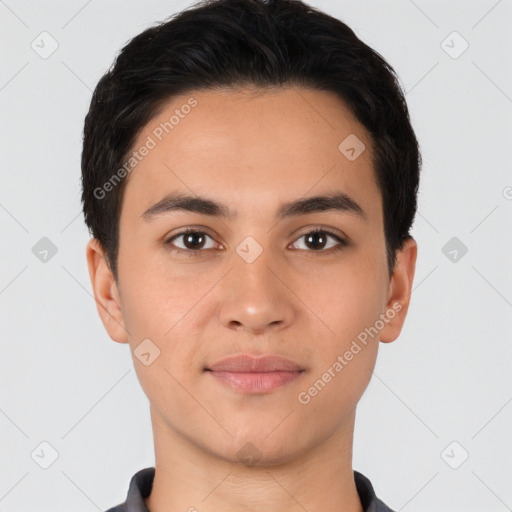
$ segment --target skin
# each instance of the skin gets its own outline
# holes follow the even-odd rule
[[[352,449],[356,407],[371,378],[380,342],[389,343],[398,338],[407,314],[417,255],[417,244],[411,237],[397,254],[397,264],[390,279],[387,272],[381,196],[370,159],[372,142],[369,134],[337,96],[328,92],[294,88],[264,90],[209,90],[176,97],[142,130],[134,147],[139,148],[155,128],[193,95],[198,104],[130,173],[120,216],[119,283],[115,282],[101,247],[94,238],[87,244],[87,261],[99,315],[111,339],[130,346],[138,379],[149,401],[154,436],[156,472],[152,492],[146,503],[151,512],[187,510],[293,512],[307,510],[363,511],[353,478]],[[202,369],[222,357],[239,353],[276,354],[290,359],[305,369],[298,379],[266,394],[246,394],[230,389]],[[224,219],[182,210],[168,212],[145,222],[140,215],[170,191],[206,196],[229,206],[238,215]],[[367,220],[342,211],[313,212],[277,221],[274,214],[282,203],[334,191],[344,191],[366,211]],[[402,308],[307,405],[299,402],[298,396],[322,376],[362,331],[373,324],[397,303]],[[187,227],[195,227],[207,235],[201,249],[191,249],[183,236],[173,240],[174,245],[194,255],[174,254],[164,242]],[[339,242],[329,236],[317,250],[305,236],[318,226],[349,240],[349,245],[332,252]],[[367,148],[355,161],[349,161],[337,147],[350,134],[355,134]],[[250,264],[235,251],[247,236],[253,236],[264,252]],[[150,338],[161,354],[147,367],[133,353],[142,340]],[[255,457],[251,464],[241,462],[238,452],[247,444]]]

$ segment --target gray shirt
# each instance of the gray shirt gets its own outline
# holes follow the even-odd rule
[[[106,511],[107,512],[149,512],[143,500],[150,495],[152,487],[155,471],[155,467],[150,467],[141,470],[134,474],[130,482],[127,498],[125,502]],[[370,480],[361,473],[354,471],[354,477],[357,490],[364,512],[395,512],[377,498]]]

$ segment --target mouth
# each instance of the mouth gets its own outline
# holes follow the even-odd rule
[[[260,372],[240,372],[218,371],[206,370],[212,376],[233,389],[244,393],[259,394],[269,392],[293,381],[301,375],[303,371],[282,371]]]
[[[243,393],[258,394],[266,393],[292,382],[298,378],[305,370],[295,363],[288,359],[273,355],[269,355],[261,357],[257,357],[249,355],[238,355],[229,357],[221,360],[203,369],[217,380],[230,388]]]

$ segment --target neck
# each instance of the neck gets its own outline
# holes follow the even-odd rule
[[[352,466],[352,447],[355,410],[344,419],[344,423],[337,428],[328,439],[311,450],[291,456],[286,460],[262,459],[250,465],[221,458],[198,446],[168,426],[158,412],[151,408],[151,414],[155,446],[155,475],[151,495],[145,500],[149,512],[189,511],[210,512],[221,510],[227,512],[246,510],[257,512],[303,512],[307,510],[328,510],[338,512],[363,512],[355,484]]]

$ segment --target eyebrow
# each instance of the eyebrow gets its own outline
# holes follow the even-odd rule
[[[319,195],[305,198],[282,204],[277,211],[276,216],[278,220],[317,212],[336,211],[350,214],[363,220],[367,220],[367,215],[361,206],[352,198],[344,192],[338,192],[328,195]],[[170,212],[180,210],[218,217],[227,218],[234,218],[237,214],[226,205],[205,197],[201,197],[174,192],[166,195],[159,201],[147,209],[141,216],[148,223],[157,216]]]

